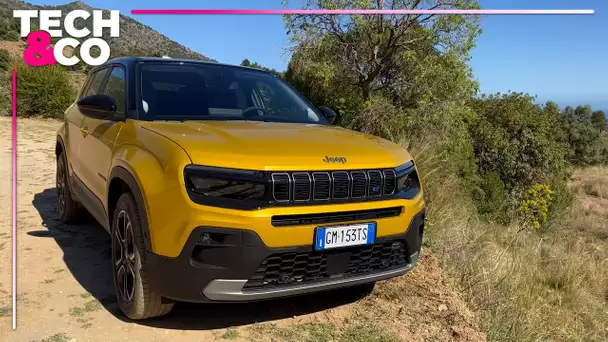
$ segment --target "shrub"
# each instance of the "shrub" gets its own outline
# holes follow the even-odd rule
[[[560,141],[559,112],[556,106],[549,104],[543,108],[534,103],[534,98],[526,94],[517,93],[491,95],[473,100],[471,104],[477,116],[470,121],[469,130],[473,144],[478,172],[482,179],[481,196],[476,196],[478,207],[483,211],[501,209],[504,215],[509,209],[515,209],[517,203],[521,201],[524,193],[537,184],[547,184],[552,187],[562,187],[567,181],[569,169],[567,161],[567,145]],[[505,197],[505,202],[510,204],[506,206],[500,206],[498,197]]]
[[[38,116],[61,119],[64,112],[74,99],[76,95],[76,90],[71,86],[68,73],[65,69],[54,66],[36,67],[30,67],[22,63],[16,65],[18,89],[17,96],[17,115],[25,117]]]
[[[537,184],[530,188],[525,195],[520,205],[520,210],[523,214],[526,221],[530,222],[537,229],[547,221],[549,210],[553,200],[553,192],[547,184]]]
[[[0,9],[0,40],[16,41],[20,39],[20,33],[19,35],[20,27],[20,23],[18,19],[12,17],[12,12],[7,9]]]
[[[603,111],[599,110],[593,112],[591,118],[591,122],[595,128],[601,132],[605,131],[608,127],[607,118],[606,120],[606,115]]]
[[[577,106],[576,108],[570,107],[566,107],[560,114],[560,120],[562,131],[564,141],[568,144],[570,152],[570,162],[575,165],[579,165],[583,166],[593,164],[597,162],[598,150],[598,146],[600,139],[600,131],[599,127],[601,123],[599,118],[595,118],[590,106]]]
[[[0,115],[11,116],[11,77],[10,73],[0,71]]]
[[[506,202],[505,204],[506,199],[505,186],[497,172],[490,172],[481,179],[481,183],[474,193],[474,198],[478,204],[478,211],[482,214],[488,214],[495,215],[503,213],[505,208]]]
[[[5,49],[0,49],[0,71],[8,71],[10,68],[10,56],[9,52]]]

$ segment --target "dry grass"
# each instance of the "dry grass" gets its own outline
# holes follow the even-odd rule
[[[441,168],[441,162],[430,153],[413,150],[421,174],[428,179],[424,182],[428,209],[428,237],[431,247],[443,258],[443,266],[456,281],[471,307],[476,313],[490,340],[533,341],[541,340],[576,341],[607,341],[608,336],[608,202],[605,198],[608,181],[608,169],[597,168],[577,171],[573,180],[573,187],[581,189],[571,210],[558,222],[554,222],[541,232],[526,229],[516,224],[506,226],[485,222],[478,217],[467,196],[460,191],[457,179]]]
[[[581,192],[587,195],[604,199],[608,199],[608,168],[604,167],[590,167],[588,168],[580,169],[575,172],[572,178],[572,187],[575,192],[580,194]]]

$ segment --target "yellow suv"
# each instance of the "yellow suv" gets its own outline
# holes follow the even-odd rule
[[[332,126],[337,114],[325,106],[316,108],[282,79],[262,70],[202,61],[132,57],[114,59],[92,70],[75,103],[68,108],[56,142],[57,168],[56,181],[60,219],[66,223],[75,221],[85,208],[111,235],[113,275],[118,304],[130,319],[144,319],[168,313],[176,301],[201,302],[235,302],[263,300],[327,290],[344,291],[369,291],[376,281],[399,276],[410,270],[418,260],[424,226],[424,205],[420,183],[411,156],[400,146],[384,139]]]

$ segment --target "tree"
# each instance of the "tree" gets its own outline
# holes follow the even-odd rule
[[[596,159],[597,144],[600,137],[600,130],[593,124],[592,119],[593,113],[590,106],[578,106],[575,108],[568,106],[561,112],[560,117],[561,126],[563,133],[564,139],[569,146],[570,152],[570,162],[576,165],[586,165],[593,164]]]
[[[497,182],[496,177],[502,182],[507,193],[512,194],[521,193],[536,184],[545,183],[549,184],[564,183],[567,167],[566,152],[568,147],[559,140],[559,125],[555,104],[549,103],[543,108],[534,103],[534,98],[527,94],[521,93],[487,95],[471,102],[477,116],[470,126],[470,133],[473,140],[476,162],[479,174],[483,177],[491,174],[493,183]]]
[[[250,67],[252,65],[250,61],[248,59],[244,59],[241,63],[242,66]]]
[[[405,128],[410,132],[418,131],[406,117],[410,117],[417,121],[426,121],[426,125],[439,124],[438,131],[442,131],[444,124],[461,119],[446,119],[450,112],[464,110],[465,100],[475,93],[477,86],[467,63],[468,53],[480,31],[477,18],[468,16],[400,15],[366,15],[352,16],[318,15],[313,16],[298,15],[285,17],[288,32],[294,45],[285,78],[317,105],[327,105],[338,111],[340,124],[353,129],[360,129],[369,116],[362,114],[362,109],[373,103],[383,103],[387,101],[402,113],[400,123],[391,124],[391,134],[402,134]],[[448,8],[453,4],[457,7],[478,8],[477,1],[412,1],[310,0],[305,2],[305,8],[349,9],[356,8],[382,9],[387,8],[397,9]],[[366,113],[381,113],[378,109]]]
[[[403,90],[410,87],[401,76],[407,61],[419,57],[416,52],[421,52],[425,55],[433,53],[461,57],[466,57],[480,31],[477,18],[470,16],[402,15],[368,15],[348,16],[326,15],[297,15],[285,17],[288,31],[300,54],[316,57],[318,63],[327,67],[331,64],[335,69],[329,72],[339,72],[346,83],[356,87],[363,102],[367,101],[374,91],[392,89]],[[405,1],[401,0],[307,0],[304,8],[339,9],[428,9],[479,8],[476,0],[426,0]],[[324,64],[318,57],[318,52],[329,60]]]
[[[601,132],[602,132],[608,129],[607,121],[605,113],[601,110],[597,110],[592,113],[591,120],[593,126]]]
[[[243,66],[260,69],[266,71],[270,72],[277,76],[281,78],[284,78],[284,73],[280,72],[275,69],[270,68],[262,66],[262,65],[256,62],[250,62],[250,60],[246,58],[241,62],[241,66]]]

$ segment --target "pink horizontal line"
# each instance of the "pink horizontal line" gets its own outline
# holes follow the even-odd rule
[[[406,15],[410,14],[419,15],[432,15],[436,14],[459,15],[587,15],[594,14],[594,10],[366,10],[362,9],[330,10],[323,9],[317,10],[300,10],[281,9],[277,10],[273,9],[262,10],[250,9],[135,9],[130,11],[133,14],[152,14],[181,15],[299,15],[358,15],[372,14],[381,15]]]

